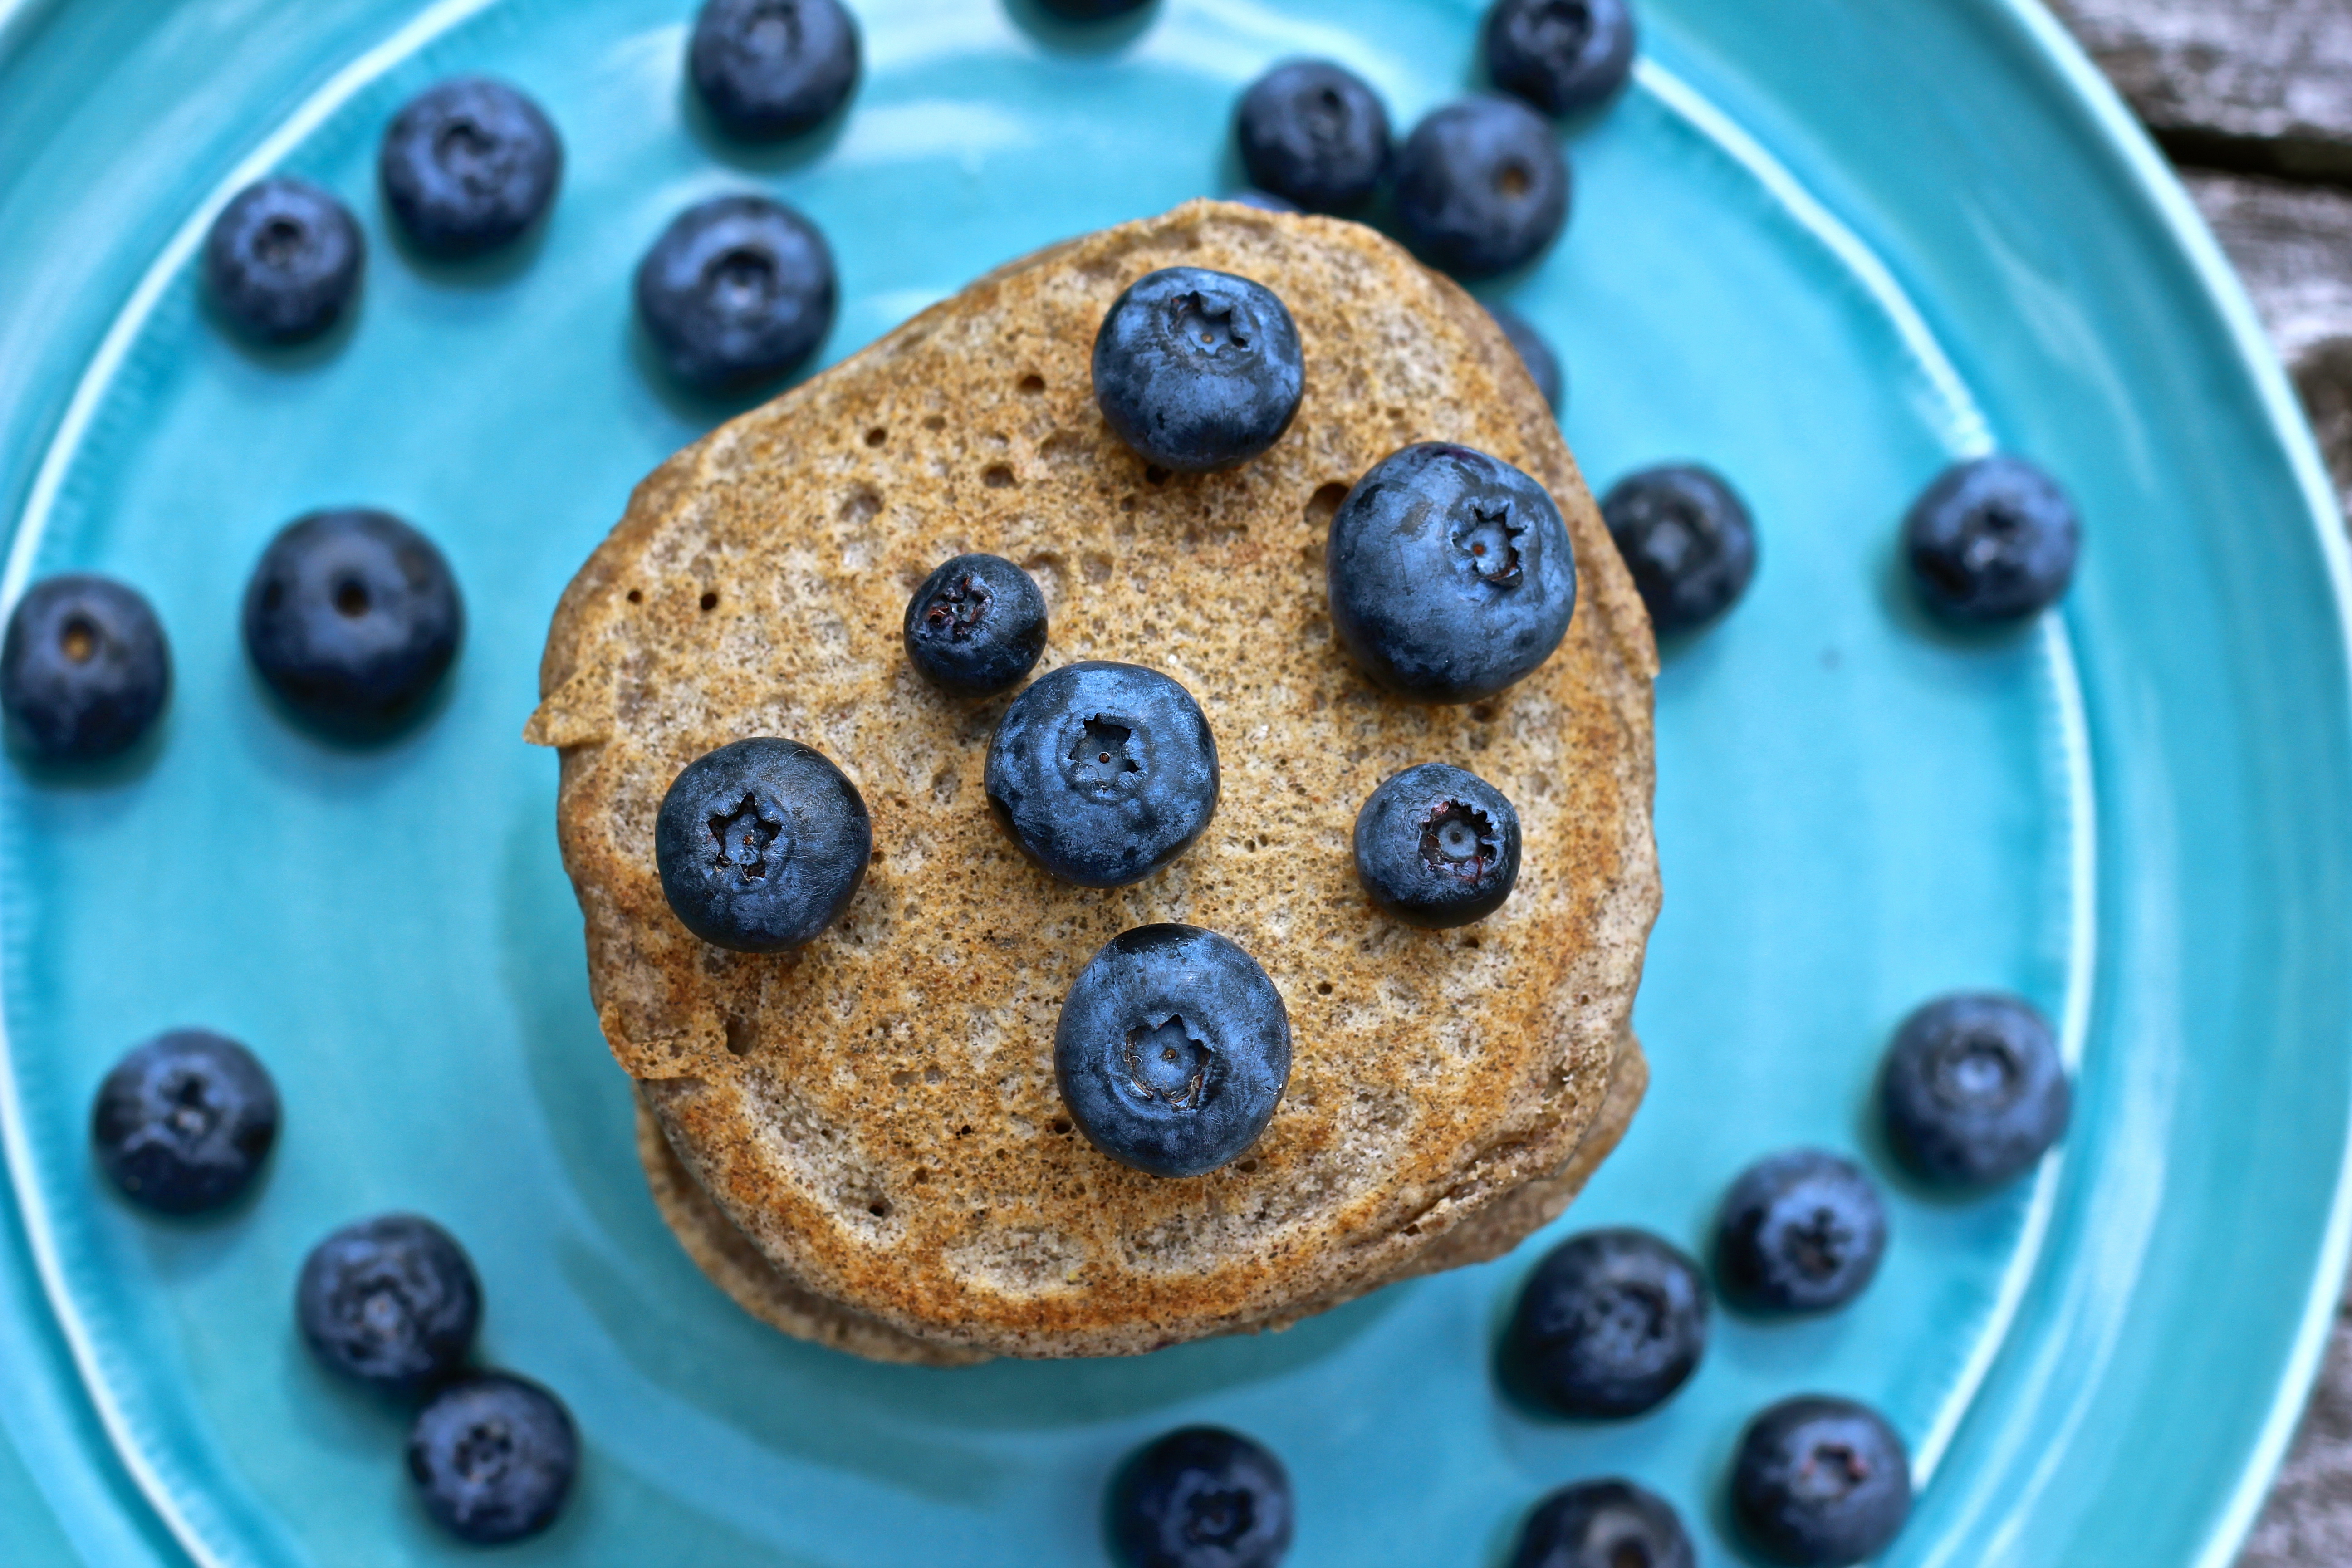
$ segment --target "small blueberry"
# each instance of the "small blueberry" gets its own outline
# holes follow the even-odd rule
[[[1627,0],[1497,0],[1487,13],[1482,35],[1488,71],[1496,84],[1551,115],[1565,114],[1594,105],[1618,91],[1630,77],[1636,47],[1636,31]]]
[[[420,1216],[394,1214],[356,1223],[333,1233],[313,1247],[301,1268],[296,1292],[297,1321],[305,1342],[325,1365],[343,1374],[406,1393],[418,1392],[453,1374],[463,1363],[478,1329],[482,1308],[479,1282],[463,1249],[445,1229]]]
[[[406,1467],[425,1511],[441,1528],[470,1544],[498,1544],[520,1540],[543,1531],[558,1514],[572,1485],[579,1461],[578,1434],[567,1409],[551,1393],[533,1382],[494,1372],[467,1378],[441,1390],[415,1416],[406,1447]]]
[[[1304,367],[1300,340],[1289,311],[1274,293],[1248,279],[1196,268],[1173,268],[1149,273],[1124,291],[1108,311],[1092,347],[1092,382],[1097,404],[1113,430],[1147,461],[1184,473],[1231,468],[1267,450],[1287,431],[1304,394]]]
[[[1479,921],[1502,907],[1516,883],[1520,863],[1521,836],[1518,814],[1502,793],[1465,770],[1445,763],[1423,763],[1401,771],[1377,787],[1358,813],[1351,839],[1358,874],[1367,892],[1384,911],[1409,925],[1444,930]]]
[[[1564,386],[1560,364],[1552,348],[1532,324],[1507,307],[1490,305],[1488,310],[1520,358],[1548,405],[1557,411],[1561,404]]]
[[[1662,1499],[1636,1484],[1619,1479],[1575,1482],[1547,1496],[1528,1520],[1509,1568],[1697,1568],[1694,1548],[1675,1510]]]
[[[1511,465],[1465,447],[1426,442],[1406,447],[1378,463],[1350,490],[1332,519],[1326,552],[1329,601],[1337,637],[1375,685],[1413,701],[1463,702],[1494,695],[1535,671],[1566,636],[1576,601],[1576,565],[1560,512],[1540,484]]]
[[[1286,1555],[1293,1533],[1294,1508],[1289,1479],[1276,1457],[1255,1442],[1224,1429],[1199,1426],[1172,1431],[1129,1458],[1114,1481],[1109,1500],[1110,1531],[1122,1568],[1277,1568]]]
[[[168,702],[172,682],[171,653],[161,625],[145,598],[126,585],[98,575],[68,574],[44,579],[26,591],[11,615],[0,647],[0,701],[12,738],[37,759],[56,763],[89,763],[118,755],[137,742],[152,727]]]
[[[681,771],[661,803],[656,831],[656,859],[666,899],[683,926],[704,942],[739,952],[776,952],[806,943],[836,921],[847,908],[863,879],[873,850],[870,818],[856,787],[822,753],[794,741],[763,737],[739,741],[702,755]]]
[[[1722,1205],[1717,1231],[1717,1278],[1726,1299],[1750,1310],[1782,1312],[1821,1312],[1842,1306],[1859,1295],[1874,1276],[1887,1243],[1887,1222],[1876,1188],[1858,1166],[1820,1150],[1797,1150],[1768,1157],[1753,1165],[1734,1183]]]
[[[818,125],[847,100],[859,73],[859,38],[855,20],[837,0],[707,0],[698,17],[689,43],[688,72],[696,90],[719,125],[735,137],[757,140],[793,135]]]
[[[485,78],[461,78],[440,82],[413,98],[392,121],[380,150],[379,176],[387,204],[409,237],[424,249],[451,257],[474,254],[513,241],[542,216],[553,200],[562,168],[562,147],[554,127],[538,104],[509,85]]]
[[[1104,888],[1137,882],[1167,866],[1197,838],[1214,815],[1222,781],[1215,742],[1205,717],[1183,686],[1160,672],[1126,664],[1087,661],[1062,667],[1035,680],[1009,706],[992,735],[984,773],[987,798],[1000,821],[1047,872],[1080,886]]]
[[[1727,482],[1706,468],[1679,465],[1654,468],[1627,476],[1608,492],[1601,503],[1603,519],[1651,616],[1654,634],[1663,637],[1693,631],[1723,615],[1743,594],[1754,574],[1757,553],[1754,527],[1747,506]]]
[[[1337,213],[1357,209],[1374,195],[1391,158],[1389,121],[1378,95],[1357,75],[1327,60],[1291,60],[1276,66],[1256,80],[1242,98],[1235,116],[1242,163],[1255,184],[1311,211]]]
[[[230,201],[209,229],[205,249],[205,279],[215,303],[226,318],[252,337],[286,344],[315,337],[340,321],[358,291],[364,265],[366,243],[352,213],[331,195],[306,182],[279,176],[249,185]]]
[[[249,582],[243,607],[243,639],[257,674],[289,707],[321,727],[364,734],[379,732],[409,717],[448,671],[462,639],[464,616],[457,585],[444,557],[428,539],[399,519],[376,510],[351,509],[310,514],[285,528],[267,548]]]
[[[273,1147],[280,1119],[279,1099],[268,1073],[243,1045],[202,1030],[176,1030],[159,1037],[128,1053],[102,1081],[92,1110],[92,1137],[100,1165],[124,1194],[151,1208],[172,1214],[194,1214],[227,1205],[251,1184]]]
[[[1741,1435],[1731,1483],[1732,1511],[1751,1543],[1773,1561],[1798,1568],[1848,1568],[1877,1555],[1896,1538],[1907,1518],[1912,1500],[1908,1455],[1900,1438],[1881,1415],[1856,1402],[1827,1396],[1799,1396],[1773,1405],[1756,1417]]]
[[[1004,689],[1020,681],[1036,663],[1047,641],[1047,610],[1043,595],[1029,574],[1011,561],[992,554],[972,553],[955,556],[934,570],[909,599],[901,631],[910,661],[929,679],[954,696],[986,696]]]
[[[1533,259],[1551,243],[1567,221],[1571,176],[1550,124],[1516,99],[1485,95],[1459,100],[1431,113],[1414,130],[1397,156],[1395,201],[1400,230],[1408,247],[1429,264],[1465,279],[1486,278]]]
[[[741,388],[786,375],[814,353],[835,319],[837,289],[834,260],[822,235],[802,214],[761,195],[720,196],[689,208],[674,220],[641,263],[635,277],[635,304],[648,335],[669,374],[688,385],[710,392]]]
[[[1525,1285],[1509,1331],[1508,1354],[1532,1391],[1563,1414],[1584,1418],[1620,1418],[1641,1415],[1664,1402],[1689,1379],[1705,1351],[1708,1331],[1708,1291],[1696,1264],[1671,1244],[1641,1230],[1621,1228],[1591,1231],[1570,1237],[1548,1254]]]
[[[1882,1103],[1890,1142],[1906,1164],[1927,1179],[1956,1184],[1986,1185],[2011,1180],[2032,1167],[2063,1132],[2071,1111],[2071,1091],[2053,1031],[2041,1014],[2017,997],[1995,994],[1958,994],[1927,1003],[1904,1021],[1887,1054],[1882,1079]]]
[[[1243,1154],[1265,1131],[1284,1092],[1290,1067],[1291,1034],[1282,996],[1261,967],[1239,945],[1215,933],[1181,924],[1157,924],[1129,931],[1101,948],[1082,970],[1065,1000],[1055,1036],[1055,1065],[1061,1094],[1074,1123],[1105,1155],[1157,1177],[1192,1177],[1216,1169]]]
[[[1906,520],[1905,548],[1915,583],[1927,606],[1952,621],[1973,624],[2011,623],[2037,614],[2060,599],[2069,585],[2079,550],[2081,527],[2073,503],[2052,478],[2021,458],[1999,455],[1956,465],[1941,475],[1916,500]]]

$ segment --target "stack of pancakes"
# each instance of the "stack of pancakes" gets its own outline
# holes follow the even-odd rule
[[[1372,231],[1352,224],[1203,201],[1052,248],[985,279],[840,365],[718,430],[655,472],[561,600],[528,738],[562,750],[561,846],[583,908],[601,1026],[640,1095],[639,1152],[665,1217],[700,1267],[747,1310],[787,1332],[879,1360],[931,1363],[1139,1352],[1210,1334],[1281,1326],[1400,1279],[1496,1256],[1558,1214],[1622,1134],[1647,1078],[1627,1023],[1659,894],[1651,832],[1653,642],[1646,618],[1550,412],[1485,310]],[[981,784],[989,732],[1011,698],[950,699],[909,667],[899,637],[908,596],[938,562],[963,551],[1007,555],[1036,577],[1051,608],[1045,670],[1082,658],[1141,663],[1181,680],[1211,719],[1224,772],[1215,821],[1167,871],[1111,891],[1066,885],[1027,861],[987,809]],[[1332,639],[1322,557],[1328,520],[1353,480],[1398,447],[1426,439],[1474,446],[1536,476],[1560,504],[1580,571],[1577,612],[1559,651],[1521,686],[1475,705],[1417,707],[1375,691]],[[1072,1129],[1055,1090],[1052,1040],[1061,999],[1086,960],[1120,931],[1163,921],[1210,928],[1247,949],[1282,990],[1295,1034],[1293,1077],[1267,1131],[1241,1160],[1197,1179],[1158,1179],[1112,1162]],[[872,869],[843,921],[803,949],[772,956],[722,952],[689,936],[665,905],[652,850],[656,808],[677,771],[706,750],[755,734],[814,744],[856,781],[874,817]],[[1108,429],[1090,395],[1089,349],[1107,308],[1139,276],[1178,264],[1251,277],[1286,300],[1304,342],[1307,390],[1294,426],[1267,454],[1226,473],[1179,477],[1147,466]],[[1471,927],[1424,932],[1382,916],[1359,886],[1349,846],[1356,809],[1383,778],[1429,760],[1462,764],[1506,792],[1523,817],[1525,866],[1507,905]]]

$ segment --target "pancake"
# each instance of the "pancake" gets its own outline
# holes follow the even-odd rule
[[[585,919],[592,985],[604,1035],[699,1191],[793,1289],[926,1343],[1024,1357],[1126,1353],[1290,1318],[1394,1279],[1530,1183],[1559,1182],[1603,1109],[1659,896],[1651,833],[1653,643],[1644,614],[1550,414],[1490,316],[1466,295],[1361,226],[1202,202],[1057,247],[974,284],[846,362],[716,431],[649,477],[557,608],[528,738],[562,751],[558,833]],[[1009,699],[950,700],[915,675],[898,643],[907,596],[938,562],[964,550],[1006,554],[1037,577],[1053,616],[1043,672],[1087,658],[1150,664],[1181,681],[1207,711],[1223,759],[1223,794],[1208,831],[1165,872],[1109,892],[1063,885],[1029,863],[986,810],[980,784],[988,734]],[[1402,444],[1432,438],[1472,445],[1528,470],[1559,503],[1580,569],[1579,605],[1560,650],[1519,687],[1476,705],[1417,708],[1375,691],[1332,641],[1321,560],[1329,518],[1354,479]],[[1062,996],[1085,960],[1118,931],[1162,920],[1209,927],[1248,949],[1283,992],[1295,1034],[1293,1078],[1270,1127],[1246,1156],[1203,1177],[1162,1181],[1116,1164],[1071,1130],[1054,1085],[1051,1037]],[[663,903],[651,842],[662,794],[695,755],[756,733],[816,745],[857,784],[874,816],[875,861],[845,919],[803,950],[768,957],[723,952],[692,939]],[[1271,451],[1232,472],[1182,477],[1149,468],[1108,432],[1091,399],[1088,352],[1105,309],[1138,276],[1176,263],[1248,275],[1283,297],[1306,344],[1307,393],[1296,422]],[[1422,932],[1381,916],[1357,883],[1348,844],[1357,805],[1389,773],[1433,759],[1464,764],[1509,795],[1523,817],[1524,868],[1510,901],[1475,926]]]

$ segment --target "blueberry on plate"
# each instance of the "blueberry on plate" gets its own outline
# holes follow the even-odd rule
[[[747,139],[776,138],[800,133],[822,122],[849,98],[859,73],[859,38],[854,19],[837,0],[708,0],[699,13],[689,44],[688,71],[695,89],[717,122],[730,134]]]
[[[1571,547],[1558,508],[1539,482],[1510,465],[1464,446],[1427,443],[1406,447],[1376,465],[1350,490],[1332,518],[1326,552],[1328,593],[1335,632],[1373,683],[1412,701],[1444,703],[1471,701],[1501,691],[1538,668],[1565,637],[1575,605],[1577,576]]]
[[[1955,465],[1937,479],[1912,506],[1905,526],[1905,548],[1915,583],[1928,607],[1949,619],[1967,624],[2008,624],[2037,614],[2060,599],[2069,585],[2080,547],[2080,525],[2073,502],[2051,477],[2021,458],[1997,455]]]
[[[1520,358],[1547,404],[1556,410],[1560,406],[1563,389],[1562,373],[1555,352],[1532,324],[1506,306],[1489,305],[1489,312]]]
[[[1735,1182],[1724,1201],[1717,1227],[1718,1279],[1727,1300],[1752,1310],[1784,1312],[1816,1312],[1842,1306],[1861,1293],[1875,1274],[1888,1237],[1885,1214],[1875,1186],[1856,1165],[1824,1151],[1797,1150],[1772,1155],[1754,1164]]]
[[[1072,984],[1055,1031],[1055,1065],[1061,1095],[1074,1122],[1100,1152],[1161,1178],[1200,1175],[1236,1159],[1256,1141],[1271,1119],[1287,1083],[1291,1053],[1290,1029],[1282,996],[1261,967],[1237,944],[1216,933],[1181,924],[1156,924],[1125,931],[1096,952]]]
[[[1662,637],[1695,630],[1724,614],[1742,595],[1754,574],[1757,553],[1753,522],[1745,503],[1725,480],[1702,467],[1672,464],[1629,474],[1609,491],[1601,503],[1603,519],[1651,616],[1654,633]]]
[[[1752,1543],[1772,1560],[1800,1568],[1847,1568],[1876,1555],[1895,1540],[1907,1518],[1912,1500],[1908,1456],[1900,1438],[1880,1415],[1853,1401],[1826,1396],[1801,1396],[1769,1406],[1748,1426],[1739,1442],[1731,1485],[1733,1512]]]
[[[1179,1429],[1156,1440],[1128,1459],[1113,1484],[1109,1504],[1110,1533],[1123,1568],[1276,1568],[1286,1554],[1293,1532],[1294,1507],[1288,1477],[1275,1455],[1248,1438],[1220,1428],[1198,1426]]]
[[[1243,163],[1254,184],[1314,212],[1345,212],[1360,206],[1375,194],[1391,156],[1390,126],[1384,108],[1374,90],[1355,74],[1329,61],[1304,59],[1281,63],[1258,79],[1244,94],[1236,111],[1236,130]]]
[[[102,1080],[92,1110],[92,1137],[100,1167],[125,1194],[149,1208],[182,1215],[212,1210],[232,1201],[252,1184],[273,1146],[280,1121],[280,1102],[269,1074],[245,1047],[222,1036],[201,1030],[176,1030],[159,1037],[130,1051]]]
[[[248,654],[262,680],[292,709],[321,727],[364,734],[382,731],[409,717],[447,673],[462,639],[464,617],[459,594],[446,562],[432,542],[397,517],[370,509],[346,509],[309,514],[281,530],[263,554],[247,585],[243,610],[243,636]]]
[[[1533,259],[1557,237],[1567,220],[1571,178],[1550,124],[1517,99],[1482,95],[1460,100],[1433,111],[1413,131],[1397,157],[1395,201],[1402,238],[1423,261],[1459,277],[1474,279],[1502,273]]]
[[[417,1392],[452,1375],[463,1363],[478,1328],[482,1308],[478,1279],[464,1250],[443,1228],[417,1215],[394,1214],[361,1221],[332,1233],[312,1249],[301,1268],[296,1293],[297,1321],[303,1338],[320,1360],[335,1372],[404,1393]]]
[[[1675,1510],[1666,1501],[1636,1484],[1620,1479],[1573,1483],[1549,1495],[1528,1518],[1509,1568],[1697,1568],[1694,1548]]]
[[[818,751],[791,740],[760,737],[737,742],[703,754],[682,770],[663,798],[656,828],[656,859],[666,899],[681,923],[695,936],[714,945],[740,952],[775,952],[807,943],[840,917],[859,888],[872,855],[872,831],[867,810],[855,784]]]
[[[1484,52],[1494,83],[1552,115],[1564,114],[1596,104],[1619,90],[1630,77],[1636,46],[1636,32],[1627,0],[1497,0],[1487,13],[1483,31]]]
[[[1159,671],[1127,664],[1087,660],[1063,667],[1036,680],[1012,702],[992,735],[984,773],[986,796],[999,818],[1032,858],[1051,874],[1081,886],[1103,888],[1129,885],[1162,869],[1195,840],[1213,816],[1222,782],[1215,742],[1202,711],[1181,684]]]
[[[1515,885],[1522,855],[1519,816],[1506,795],[1471,773],[1446,763],[1423,763],[1402,771],[1377,786],[1358,813],[1352,840],[1356,868],[1366,891],[1383,910],[1405,923],[1426,929],[1448,929],[1481,920],[1502,906]]]
[[[793,209],[760,195],[715,197],[685,211],[669,226],[641,263],[635,277],[636,309],[668,374],[688,385],[708,391],[733,390],[782,376],[803,363],[821,344],[835,317],[837,289],[834,260],[819,229]]]
[[[1263,211],[1282,214],[1297,214],[1303,210],[1297,204],[1274,194],[1252,188],[1246,188],[1219,198],[1232,203]]]
[[[47,578],[28,588],[11,615],[0,647],[0,703],[13,738],[36,757],[55,763],[89,763],[118,755],[145,735],[167,704],[173,679],[170,651],[163,629],[146,598],[124,584],[96,575],[68,574]]]
[[[497,1544],[526,1538],[548,1527],[562,1506],[578,1470],[579,1443],[573,1421],[559,1399],[535,1383],[508,1373],[493,1373],[467,1378],[442,1390],[420,1411],[412,1426],[406,1450],[407,1469],[424,1508],[436,1523],[461,1540],[477,1544]]]
[[[1092,381],[1097,405],[1118,436],[1148,461],[1181,472],[1202,472],[1233,467],[1265,451],[1288,429],[1304,394],[1304,366],[1300,341],[1293,320],[1279,297],[1251,279],[1198,268],[1173,268],[1149,273],[1123,292],[1108,311],[1092,347]]]
[[[267,342],[289,343],[316,337],[339,321],[357,293],[364,266],[365,243],[356,220],[341,201],[316,186],[290,177],[259,181],[236,195],[211,226],[205,249],[205,276],[209,293],[221,313],[244,331]]]
[[[1047,609],[1042,595],[1029,574],[1009,560],[992,554],[969,553],[953,557],[934,570],[909,599],[901,631],[909,659],[924,676],[948,692],[960,696],[983,696],[1005,689],[1022,679],[1036,663],[1047,641]]]
[[[1925,1178],[1954,1184],[1986,1185],[2008,1181],[2032,1167],[2064,1131],[2071,1112],[2071,1091],[2053,1031],[2041,1014],[2018,997],[1996,994],[1958,994],[1939,998],[1917,1009],[1902,1024],[1888,1052],[1880,1086],[1889,1141],[1906,1163]]]
[[[450,256],[472,255],[515,240],[545,213],[556,194],[563,162],[562,142],[552,124],[535,101],[506,83],[480,77],[443,80],[415,97],[394,117],[379,154],[379,177],[389,208],[412,240],[425,250]]]
[[[1615,1227],[1572,1236],[1547,1255],[1524,1287],[1509,1331],[1507,1351],[1517,1373],[1550,1405],[1570,1416],[1621,1419],[1643,1414],[1664,1401],[1689,1379],[1705,1351],[1708,1329],[1707,1291],[1696,1262],[1665,1241],[1640,1230]]]

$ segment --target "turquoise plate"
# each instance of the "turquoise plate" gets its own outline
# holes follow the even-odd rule
[[[1769,1400],[1823,1389],[1880,1404],[1913,1445],[1924,1500],[1888,1562],[1906,1568],[2224,1564],[2286,1439],[2343,1269],[2352,1077],[2352,739],[2344,541],[2287,390],[2209,237],[2103,84],[2028,0],[1647,0],[1644,60],[1622,100],[1566,132],[1580,184],[1566,241],[1502,292],[1555,338],[1571,371],[1567,433],[1594,479],[1688,456],[1735,477],[1761,519],[1762,571],[1729,620],[1669,657],[1659,687],[1659,837],[1668,893],[1638,1012],[1656,1079],[1632,1134],[1567,1223],[1635,1222],[1698,1247],[1727,1178],[1758,1153],[1801,1141],[1855,1150],[1891,1183],[1895,1240],[1878,1282],[1850,1311],[1798,1325],[1725,1318],[1694,1384],[1652,1417],[1601,1429],[1541,1421],[1496,1398],[1488,1346],[1537,1251],[1388,1291],[1289,1331],[1108,1363],[1001,1364],[953,1373],[871,1366],[772,1335],[706,1284],[661,1227],[632,1158],[629,1100],[588,1007],[578,918],[553,846],[554,758],[519,742],[551,606],[642,473],[728,412],[655,385],[629,323],[629,268],[671,213],[716,191],[776,191],[826,227],[845,280],[833,359],[1011,256],[1234,183],[1225,121],[1239,86],[1284,54],[1328,53],[1369,76],[1405,123],[1472,79],[1473,0],[1165,0],[1139,22],[1074,33],[1008,0],[860,0],[870,72],[848,116],[780,153],[724,145],[682,100],[683,0],[23,0],[0,6],[0,593],[65,567],[118,573],[152,595],[177,648],[179,696],[158,745],[95,779],[0,768],[0,1130],[14,1203],[0,1208],[0,1556],[12,1563],[404,1564],[471,1560],[426,1527],[405,1492],[397,1415],[316,1372],[289,1331],[289,1283],[305,1247],[338,1222],[394,1205],[440,1216],[472,1247],[491,1300],[484,1353],[558,1387],[586,1434],[584,1481],[556,1529],[502,1562],[862,1567],[1099,1563],[1099,1489],[1119,1452],[1180,1421],[1229,1422],[1271,1442],[1297,1479],[1297,1567],[1499,1565],[1529,1504],[1572,1477],[1628,1473],[1678,1502],[1716,1564],[1740,1561],[1717,1500],[1738,1426]],[[467,593],[472,631],[453,690],[426,725],[381,751],[322,746],[260,700],[234,630],[240,587],[265,539],[303,509],[353,500],[407,513],[444,542]],[[1868,1110],[1875,1054],[1913,1004],[1958,984],[2017,988],[2060,1019],[2081,1083],[2074,1135],[2035,1178],[1979,1202],[1920,1193],[1889,1172]],[[206,1224],[157,1224],[100,1190],[84,1141],[92,1086],[128,1044],[182,1022],[233,1031],[273,1064],[289,1108],[285,1141],[257,1201]],[[570,141],[569,179],[551,227],[516,254],[467,268],[422,263],[389,237],[371,178],[377,135],[408,93],[456,70],[509,76],[546,102]],[[2063,615],[2011,637],[1957,641],[1921,623],[1899,586],[1891,542],[1904,505],[1944,462],[1999,444],[2055,468],[2087,515],[2085,566]],[[362,211],[374,250],[358,320],[322,346],[267,354],[234,347],[203,313],[188,264],[206,218],[246,179],[283,167],[339,189]]]

